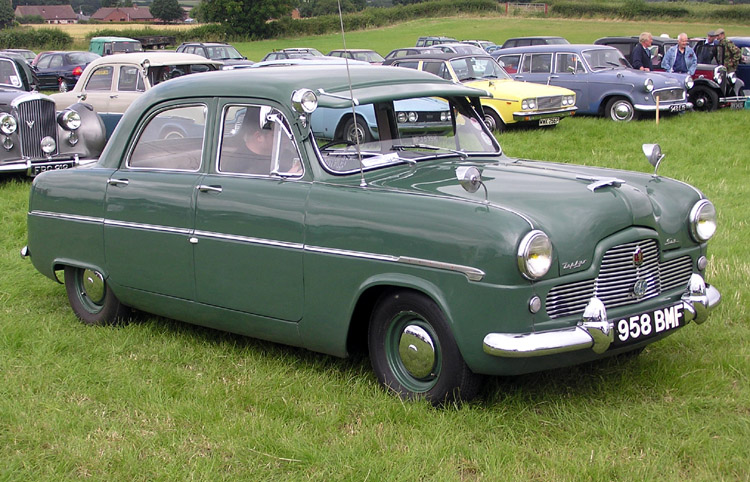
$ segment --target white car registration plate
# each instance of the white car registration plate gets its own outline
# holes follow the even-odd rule
[[[549,118],[544,118],[539,120],[539,126],[544,126],[557,125],[561,119],[557,117],[551,117]]]
[[[684,325],[683,307],[682,303],[619,319],[615,321],[615,332],[614,347],[633,343],[671,331]]]

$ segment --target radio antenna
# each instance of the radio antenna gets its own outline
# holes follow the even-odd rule
[[[346,45],[342,12],[341,7],[341,0],[337,0],[338,11],[339,15],[342,40],[344,51],[344,57],[347,75],[351,104],[352,116],[354,128],[355,145],[360,172],[360,187],[367,187],[367,184],[365,180],[360,144],[360,138],[356,113],[355,108],[355,99],[354,99],[351,79],[348,60],[348,51]]]

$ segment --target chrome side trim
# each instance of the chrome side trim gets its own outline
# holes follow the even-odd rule
[[[112,226],[151,231],[190,235],[193,231],[191,229],[157,225],[153,225],[138,223],[106,219],[104,221],[105,226]]]
[[[54,218],[74,221],[99,224],[103,223],[105,219],[98,217],[94,217],[68,214],[35,210],[29,211],[29,215],[50,218]]]
[[[264,239],[260,238],[226,234],[220,233],[197,230],[191,233],[197,237],[199,237],[226,240],[244,243],[280,247],[290,249],[304,249],[304,245],[301,243],[297,243]]]

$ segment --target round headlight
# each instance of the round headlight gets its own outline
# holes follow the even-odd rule
[[[49,136],[45,136],[41,141],[41,148],[44,153],[48,155],[54,153],[56,147],[56,143],[54,139]]]
[[[316,94],[311,89],[301,89],[293,92],[291,100],[294,108],[297,112],[310,114],[315,111],[318,105],[318,99]]]
[[[685,88],[689,90],[690,89],[694,86],[694,82],[692,77],[688,75],[685,80]]]
[[[11,115],[7,113],[3,113],[0,117],[0,131],[6,135],[10,135],[16,131],[17,127],[17,122],[15,118]]]
[[[691,236],[698,242],[704,242],[709,240],[714,234],[717,228],[716,211],[714,206],[710,201],[703,199],[695,204],[691,210],[689,215]]]
[[[413,123],[417,122],[418,116],[416,112],[409,112],[408,115],[408,120]]]
[[[444,111],[440,113],[440,118],[441,122],[445,122],[450,120],[450,113],[446,111]]]
[[[652,79],[651,78],[647,78],[644,82],[644,89],[648,92],[652,92],[654,89],[654,84]]]
[[[543,277],[549,271],[552,261],[552,246],[551,242],[546,234],[539,230],[533,230],[524,237],[520,242],[517,255],[518,265],[520,270],[524,277],[533,280]]]
[[[728,74],[727,72],[727,77],[732,84],[734,84],[736,81],[736,72],[729,72]]]
[[[397,122],[400,123],[406,123],[408,119],[408,117],[407,113],[403,112],[398,112],[397,115]]]
[[[78,112],[71,110],[65,110],[60,114],[59,118],[59,122],[62,127],[67,130],[75,130],[79,128],[81,124],[81,118]]]

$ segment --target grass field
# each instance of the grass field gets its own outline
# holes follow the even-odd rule
[[[499,138],[508,155],[653,172],[640,151],[642,143],[659,141],[666,155],[659,174],[691,183],[707,194],[719,211],[719,231],[710,244],[708,278],[723,294],[723,303],[703,326],[693,324],[646,349],[639,357],[616,359],[521,377],[489,379],[476,402],[437,410],[423,402],[405,403],[380,389],[365,357],[343,360],[148,316],[116,328],[93,328],[80,325],[68,307],[64,287],[41,276],[17,252],[26,243],[25,222],[29,181],[22,177],[0,176],[0,326],[0,480],[53,480],[85,478],[119,480],[560,480],[750,480],[750,335],[748,285],[750,274],[749,178],[750,110],[699,113],[621,124],[585,117],[567,119],[552,130],[509,131]],[[478,19],[442,19],[360,34],[381,51],[424,33],[471,32]],[[580,22],[592,39],[605,34],[640,31],[645,26]],[[288,45],[331,46],[336,38],[290,39]],[[534,18],[537,33],[560,33]],[[504,38],[481,31],[463,37]],[[707,29],[698,25],[690,35]]]

